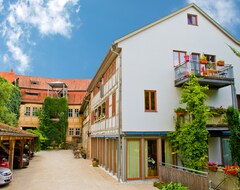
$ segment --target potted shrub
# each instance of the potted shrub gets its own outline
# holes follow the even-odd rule
[[[200,58],[200,63],[203,64],[207,64],[208,62],[207,58],[203,53],[202,56]]]
[[[227,109],[222,107],[223,106],[218,107],[214,108],[216,107],[210,107],[210,111],[211,115],[215,116],[219,116],[225,114],[227,110]]]
[[[99,163],[99,160],[97,158],[93,158],[92,163],[93,168],[94,167],[98,167]]]
[[[217,63],[218,66],[224,66],[224,62],[225,64],[224,60],[218,60]]]
[[[184,116],[186,113],[186,109],[181,107],[179,107],[174,110],[178,117],[179,116]]]
[[[208,162],[208,169],[212,171],[216,172],[218,167],[218,163],[214,161],[210,161],[212,162]]]

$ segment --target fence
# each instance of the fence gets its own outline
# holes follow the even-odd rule
[[[179,182],[183,185],[187,186],[189,189],[190,190],[208,190],[209,188],[209,184],[208,173],[183,167],[178,166],[164,163],[161,163],[159,166],[159,175],[160,181],[167,184],[168,183],[172,182],[176,183]]]

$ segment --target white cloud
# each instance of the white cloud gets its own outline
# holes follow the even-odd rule
[[[24,74],[25,71],[29,69],[29,64],[30,60],[29,56],[25,53],[26,45],[33,45],[34,43],[30,43],[31,29],[35,28],[42,36],[55,35],[61,35],[65,37],[70,38],[73,25],[70,19],[72,11],[73,12],[72,8],[77,7],[78,9],[78,0],[16,0],[16,2],[9,5],[8,13],[6,17],[2,23],[1,31],[2,35],[6,40],[6,44],[10,53],[15,60],[20,63],[17,69],[20,73]],[[2,0],[0,0],[0,9],[2,4],[1,5]]]
[[[9,59],[8,54],[4,54],[2,60],[3,58],[3,62],[4,64],[8,63]]]
[[[3,4],[3,0],[0,0],[0,11],[1,13],[4,8]]]
[[[192,3],[192,2],[199,6],[204,11],[216,21],[221,25],[224,27],[232,29],[237,26],[240,22],[239,15],[239,9],[238,11],[239,6],[237,6],[237,1],[239,0],[206,0],[208,1],[200,0],[187,0],[188,3]]]

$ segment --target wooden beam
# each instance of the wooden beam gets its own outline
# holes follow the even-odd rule
[[[1,140],[0,141],[0,146],[8,155],[9,153],[9,149],[3,144]]]
[[[14,154],[15,140],[10,140],[9,143],[10,147],[9,145],[10,152],[9,150],[9,169],[11,169],[12,171],[13,167]]]

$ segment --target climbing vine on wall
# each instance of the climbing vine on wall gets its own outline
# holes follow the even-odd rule
[[[61,98],[54,98],[48,97],[44,100],[43,109],[38,111],[39,123],[39,128],[43,133],[43,135],[48,139],[44,141],[42,148],[46,148],[52,145],[57,146],[65,144],[66,138],[66,132],[68,124],[68,103],[66,98],[65,97]]]
[[[201,170],[203,166],[207,161],[208,156],[207,155],[208,146],[207,142],[208,136],[208,132],[206,128],[206,124],[208,112],[208,108],[205,103],[207,97],[206,92],[208,89],[208,87],[201,86],[198,82],[198,79],[194,75],[190,75],[190,81],[183,86],[180,103],[186,104],[186,110],[190,116],[190,121],[183,123],[179,127],[179,122],[175,131],[168,134],[171,143],[173,148],[176,152],[181,160],[184,166],[189,168]]]

